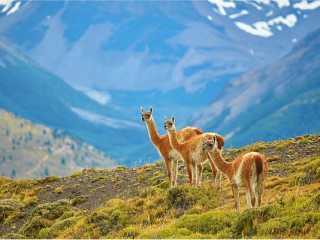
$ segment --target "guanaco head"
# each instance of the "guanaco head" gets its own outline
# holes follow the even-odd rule
[[[150,121],[152,117],[152,110],[153,110],[151,106],[148,112],[146,111],[141,107],[142,115],[142,121],[145,122]]]
[[[174,128],[174,122],[175,120],[174,115],[171,120],[169,120],[165,117],[164,129],[167,130],[173,130]]]
[[[204,143],[203,141],[202,152],[204,153],[212,151],[216,148],[218,147],[217,144],[217,140],[215,135],[212,135],[212,139],[211,140],[207,139],[205,135],[203,137]]]

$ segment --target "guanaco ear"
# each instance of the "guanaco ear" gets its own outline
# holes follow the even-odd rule
[[[203,135],[203,139],[206,143],[208,140],[205,135]]]
[[[165,117],[166,122],[167,120],[166,115]]]
[[[150,112],[151,114],[153,110],[151,106],[150,106],[149,110]]]
[[[212,139],[214,143],[218,141],[217,140],[216,135],[212,135]]]
[[[175,120],[175,117],[173,115],[172,118],[173,124]]]
[[[141,106],[141,110],[144,114],[145,111]]]

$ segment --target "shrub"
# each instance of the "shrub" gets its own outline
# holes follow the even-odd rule
[[[290,186],[294,186],[298,185],[300,186],[305,184],[309,182],[307,174],[303,172],[299,172],[292,176],[292,178],[289,183]]]
[[[82,176],[83,174],[83,172],[81,171],[77,171],[73,173],[72,173],[71,177],[74,178],[78,176]]]
[[[45,219],[54,220],[61,216],[63,213],[71,208],[71,205],[69,201],[64,199],[51,203],[47,203],[39,205],[33,210],[31,214],[31,218],[37,216],[41,217]]]
[[[285,236],[289,234],[293,234],[293,235],[301,233],[304,228],[304,227],[308,225],[309,227],[314,225],[318,222],[320,218],[320,214],[318,213],[301,213],[303,214],[287,216],[280,218],[271,219],[266,222],[259,225],[258,235],[259,234],[266,235],[270,235],[272,234],[278,237],[280,237]]]
[[[3,223],[6,219],[10,218],[10,219],[22,217],[25,214],[21,212],[21,209],[25,207],[25,204],[22,203],[14,199],[3,199],[5,200],[0,200],[0,223]]]
[[[71,200],[71,205],[75,206],[76,205],[84,202],[88,197],[87,195],[80,195],[82,196],[78,196]]]
[[[49,223],[44,219],[39,216],[36,216],[32,218],[26,223],[24,225],[19,231],[18,233],[23,235],[27,237],[28,238],[33,238],[33,239],[37,238],[39,231],[43,228],[48,227]]]
[[[176,222],[175,227],[180,228],[185,228],[195,233],[198,232],[206,234],[216,234],[221,231],[227,228],[230,228],[235,221],[236,221],[239,214],[238,212],[219,212],[213,211],[211,212],[205,213],[201,215],[186,215],[182,217]]]
[[[40,179],[37,179],[37,182],[42,183],[40,184],[51,182],[60,181],[61,179],[60,177],[54,176],[48,176],[48,177]]]
[[[130,226],[132,227],[125,228],[119,232],[119,233],[118,237],[120,238],[133,239],[137,238],[137,236],[141,233],[141,229],[136,227]]]
[[[39,238],[44,239],[48,239],[55,238],[58,234],[58,232],[66,229],[76,223],[79,218],[72,217],[55,223],[49,228],[44,228],[40,230],[39,234]]]
[[[92,184],[93,183],[102,179],[109,179],[109,177],[103,176],[99,176],[91,180]]]
[[[123,166],[117,166],[119,167],[115,168],[115,171],[123,171],[121,170],[126,169],[129,167]]]
[[[282,221],[282,219],[280,218],[273,218],[275,219],[271,219],[266,222],[259,225],[258,231],[258,235],[275,235],[279,237],[280,237],[283,235],[285,235],[289,227],[289,223]]]
[[[279,205],[268,205],[258,208],[253,208],[245,210],[241,213],[236,222],[233,228],[233,231],[237,237],[252,236],[250,235],[256,234],[257,230],[257,223],[265,222],[266,221],[276,215],[277,210],[279,209]]]

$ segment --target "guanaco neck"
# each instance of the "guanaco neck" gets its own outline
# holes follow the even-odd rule
[[[172,130],[168,130],[169,139],[171,146],[175,149],[180,152],[181,148],[182,148],[182,144],[178,142],[177,137],[177,135],[175,127],[174,126]]]
[[[150,121],[146,121],[148,129],[149,136],[152,143],[156,146],[158,146],[159,145],[161,141],[161,136],[158,134],[157,129],[153,118],[152,116]]]
[[[221,150],[220,150],[217,148],[213,151],[208,152],[210,156],[210,157],[215,164],[218,169],[219,170],[223,173],[226,174],[230,167],[231,167],[231,163],[225,161],[223,157],[222,158]]]

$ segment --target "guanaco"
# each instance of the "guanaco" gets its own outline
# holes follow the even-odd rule
[[[149,111],[145,111],[141,106],[142,116],[142,121],[146,122],[150,139],[153,144],[158,150],[160,155],[164,158],[165,164],[167,170],[169,181],[169,188],[173,187],[177,185],[178,161],[182,160],[181,157],[177,151],[171,147],[168,134],[161,136],[158,133],[154,120],[152,116],[153,109],[150,107]],[[199,135],[203,133],[200,129],[193,127],[187,127],[177,132],[177,137],[179,142],[184,142],[182,141],[188,140],[195,136]]]
[[[202,177],[202,164],[209,161],[212,171],[213,179],[213,183],[217,182],[216,181],[217,170],[214,164],[208,155],[202,152],[203,136],[212,137],[212,133],[204,133],[200,135],[194,137],[184,142],[178,142],[177,134],[174,123],[175,121],[174,115],[170,121],[165,117],[164,127],[168,132],[170,143],[173,148],[178,151],[182,158],[185,162],[188,173],[189,179],[190,184],[196,186],[200,186]],[[219,143],[219,147],[221,150],[224,145],[224,141],[223,137],[216,133]]]
[[[262,155],[256,152],[246,152],[237,157],[234,161],[230,162],[225,161],[222,155],[221,151],[218,147],[217,141],[217,137],[213,135],[211,140],[204,136],[203,137],[204,141],[202,151],[209,154],[215,165],[222,173],[226,175],[230,183],[235,201],[235,206],[238,212],[240,211],[239,192],[237,187],[246,186],[247,202],[249,208],[255,207],[259,207],[261,204],[261,200],[264,186],[268,173],[268,164],[266,158]]]

